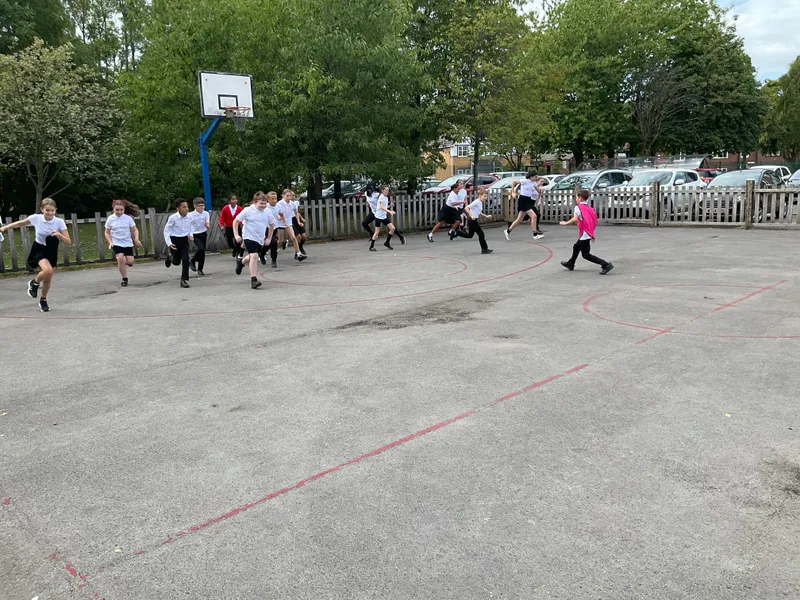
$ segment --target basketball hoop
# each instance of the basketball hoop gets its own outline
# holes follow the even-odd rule
[[[246,127],[246,121],[250,118],[252,111],[250,107],[238,106],[225,107],[225,116],[232,121],[237,131],[244,131]]]

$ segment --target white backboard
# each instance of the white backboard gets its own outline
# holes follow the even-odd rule
[[[251,75],[214,72],[199,72],[199,80],[201,104],[201,113],[204,118],[225,117],[225,108],[233,106],[250,107],[249,118],[254,118],[252,87],[252,79]]]

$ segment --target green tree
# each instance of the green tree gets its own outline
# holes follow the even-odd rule
[[[61,182],[62,189],[76,181],[108,172],[115,146],[122,113],[116,108],[115,94],[97,81],[93,71],[74,65],[72,48],[67,45],[49,49],[42,40],[35,40],[31,46],[12,55],[0,55],[0,153],[10,164],[23,167],[35,190],[35,208],[46,192],[55,195],[54,182]]]
[[[523,68],[527,36],[531,34],[524,17],[517,9],[523,4],[515,0],[464,0],[448,3],[441,0],[414,3],[415,17],[412,30],[421,61],[425,64],[434,82],[435,93],[431,100],[434,112],[447,126],[450,139],[469,139],[473,149],[473,175],[477,179],[480,152],[491,135],[497,140],[500,127],[505,124],[510,89],[515,88],[519,91],[518,82]]]
[[[57,45],[66,41],[69,36],[68,32],[69,22],[59,0],[0,0],[0,54],[6,54],[27,47],[38,37],[51,45]]]
[[[792,64],[787,73],[775,81],[766,82],[762,89],[767,100],[768,112],[765,118],[764,127],[760,140],[762,151],[773,153],[780,153],[785,160],[793,162],[800,161],[800,56]]]

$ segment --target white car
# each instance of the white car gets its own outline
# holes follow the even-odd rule
[[[689,169],[650,169],[636,172],[633,178],[623,185],[630,187],[652,186],[657,181],[664,187],[673,187],[680,186],[698,188],[706,187],[706,183],[702,181],[698,173]]]
[[[676,188],[704,189],[707,185],[698,173],[690,169],[650,169],[637,171],[632,179],[624,184],[624,189],[630,189],[629,193],[616,194],[609,202],[609,207],[623,207],[634,210],[638,217],[638,211],[643,208],[644,218],[648,218],[651,199],[650,191],[638,192],[631,188],[651,188],[654,183],[658,182],[664,188],[672,188],[675,192],[666,191],[662,196],[662,215],[666,218],[674,214],[675,205],[680,204],[682,211],[686,212],[691,210],[691,203],[685,202]]]
[[[800,187],[800,169],[798,169],[789,179],[786,184],[791,187]]]
[[[518,179],[523,178],[527,175],[528,171],[503,171],[499,172],[493,172],[489,174],[496,176],[500,180],[507,178],[514,178]]]
[[[760,165],[756,166],[749,167],[750,170],[769,170],[774,171],[777,176],[778,176],[782,183],[787,184],[792,177],[792,174],[788,167],[784,166],[768,165]]]

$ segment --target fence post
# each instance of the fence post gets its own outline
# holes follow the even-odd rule
[[[78,219],[76,213],[71,213],[71,220],[72,236],[73,246],[75,250],[75,260],[76,264],[82,264],[81,255],[79,233]]]
[[[28,230],[28,226],[24,226],[19,229],[21,237],[23,252],[22,261],[27,270],[27,261],[30,254],[31,245]],[[19,220],[23,220],[28,217],[20,215]]]
[[[99,261],[103,261],[105,258],[105,251],[103,234],[102,219],[100,212],[95,212],[96,239],[98,252],[98,257]]]
[[[749,178],[746,182],[744,205],[744,229],[752,229],[753,225],[753,221],[755,204],[755,194],[754,187],[755,181]]]
[[[147,209],[147,217],[149,221],[150,233],[150,245],[151,253],[154,258],[158,258],[158,254],[156,251],[156,213],[155,209],[151,207]]]
[[[336,231],[336,221],[334,212],[335,210],[335,198],[328,197],[325,202],[325,210],[327,230],[327,237],[332,240],[335,239]]]
[[[11,261],[11,268],[14,272],[19,269],[18,263],[17,248],[15,238],[15,234],[13,229],[8,229],[6,232],[7,240],[9,245]],[[6,217],[6,224],[9,224],[13,222],[12,217]]]
[[[62,254],[62,263],[65,267],[70,265],[69,252],[69,246],[63,242],[59,244]],[[66,220],[64,215],[58,215],[57,213],[57,217]]]
[[[659,225],[661,202],[661,197],[660,182],[654,181],[652,185],[650,204],[651,227],[656,227]]]
[[[145,211],[140,211],[139,217],[140,225],[140,241],[142,242],[144,255],[146,258],[147,254],[147,223],[145,215]],[[138,254],[138,249],[134,249],[135,254]]]

